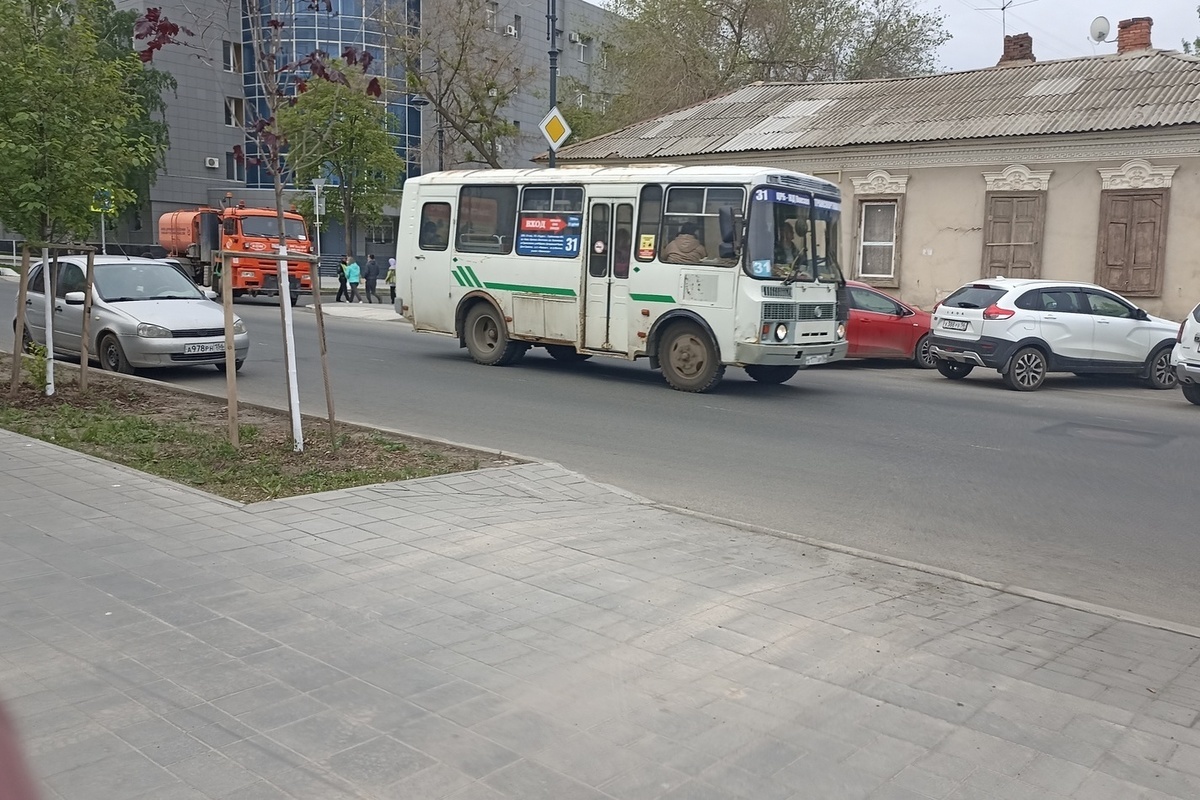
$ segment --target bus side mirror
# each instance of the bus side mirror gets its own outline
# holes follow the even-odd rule
[[[736,258],[737,254],[741,249],[742,242],[741,229],[742,220],[733,207],[725,206],[718,209],[718,219],[722,242],[719,248],[719,254],[721,258]]]

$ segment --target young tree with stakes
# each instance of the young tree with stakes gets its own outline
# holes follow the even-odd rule
[[[304,443],[297,379],[292,307],[282,296],[289,284],[285,227],[284,197],[289,176],[297,166],[288,159],[288,139],[281,127],[280,112],[292,102],[295,92],[311,79],[346,84],[346,73],[330,68],[327,54],[317,51],[290,62],[285,56],[287,41],[285,37],[291,5],[282,0],[256,0],[244,6],[254,59],[255,76],[263,91],[263,107],[251,105],[246,134],[255,143],[255,153],[247,155],[240,147],[235,148],[235,156],[250,165],[259,167],[271,176],[274,190],[278,235],[278,276],[289,409],[294,450],[303,451]],[[141,55],[146,62],[165,46],[186,42],[192,32],[171,21],[157,8],[151,8],[139,19],[135,36],[146,43]],[[333,401],[327,361],[317,270],[314,263],[309,269],[313,276],[314,298],[331,435],[334,423]],[[380,97],[382,87],[378,77],[364,81],[362,89],[370,97]],[[308,10],[333,12],[330,0],[319,0],[309,5]],[[357,60],[358,54],[352,49],[342,56],[347,61]]]

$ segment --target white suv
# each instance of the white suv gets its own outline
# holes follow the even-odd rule
[[[1180,326],[1172,358],[1180,386],[1186,399],[1195,404],[1200,405],[1200,306],[1198,304]]]
[[[937,368],[946,378],[962,379],[978,365],[998,370],[1010,388],[1028,392],[1040,388],[1048,372],[1137,374],[1153,388],[1168,389],[1176,386],[1176,371],[1172,366],[1172,350],[1176,343],[1178,324],[1149,314],[1116,293],[1092,284],[1060,281],[995,278],[979,280],[961,287],[935,307],[932,323],[931,351],[937,359]]]

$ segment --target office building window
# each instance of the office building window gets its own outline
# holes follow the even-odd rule
[[[244,128],[244,102],[242,98],[227,97],[225,100],[225,117],[224,121],[226,126]]]
[[[223,67],[226,72],[241,74],[243,70],[242,61],[242,47],[238,42],[223,41]]]
[[[244,182],[246,178],[244,161],[238,159],[233,152],[225,153],[226,180],[239,181]]]
[[[488,0],[485,6],[484,13],[484,26],[485,30],[495,32],[499,31],[498,25],[499,3],[494,0]]]

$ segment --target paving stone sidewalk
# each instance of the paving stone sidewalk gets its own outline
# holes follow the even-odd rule
[[[1200,798],[1200,643],[1195,639],[670,513],[551,465],[531,465],[242,506],[0,430],[0,685],[47,797],[95,800],[314,798],[589,800],[1036,798]]]

